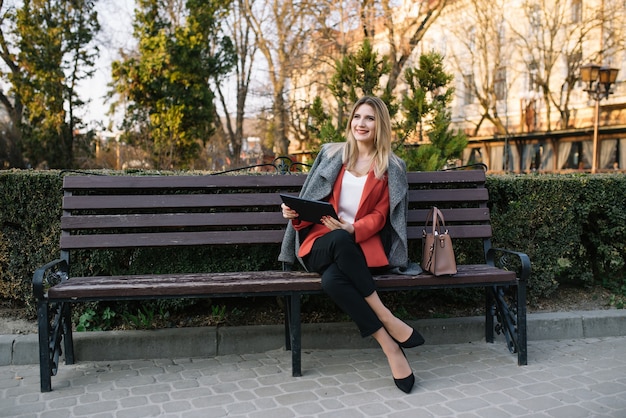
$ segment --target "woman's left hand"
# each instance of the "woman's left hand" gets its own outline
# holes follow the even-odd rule
[[[343,229],[350,233],[350,234],[354,234],[354,227],[351,223],[343,221],[341,218],[338,220],[330,216],[324,216],[321,220],[322,224],[331,230]]]

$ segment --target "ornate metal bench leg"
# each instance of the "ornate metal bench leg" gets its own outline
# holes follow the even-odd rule
[[[511,352],[518,354],[518,365],[527,365],[527,346],[526,323],[526,290],[524,281],[519,283],[511,297],[515,299],[508,304],[507,301],[504,288],[500,287],[493,287],[493,292],[495,300],[498,323],[496,326],[496,332],[503,334],[506,340],[507,346]]]
[[[495,328],[498,334],[502,333],[504,335],[508,349],[511,353],[515,353],[516,347],[515,317],[505,299],[504,292],[504,288],[493,286],[493,292],[496,306],[496,310],[498,323]]]
[[[75,362],[73,342],[72,326],[71,315],[71,307],[70,303],[63,303],[62,312],[62,326],[64,339],[65,357],[65,364],[74,364]]]
[[[292,374],[294,377],[298,377],[302,376],[301,367],[301,336],[300,309],[301,297],[299,293],[295,293],[291,296],[290,317],[291,351],[292,351]]]
[[[51,352],[49,346],[50,337],[49,332],[49,324],[48,305],[46,301],[38,300],[38,326],[39,348],[40,378],[40,386],[41,392],[51,392]]]
[[[291,334],[290,329],[291,307],[291,296],[284,296],[285,310],[285,318],[284,322],[285,332],[285,346],[287,351],[291,351]]]
[[[494,324],[495,308],[495,304],[491,289],[487,288],[485,290],[486,295],[485,300],[485,339],[487,343],[494,343]]]
[[[526,282],[521,280],[517,287],[517,322],[518,344],[518,366],[527,365],[527,325],[526,312],[527,314],[526,305]]]

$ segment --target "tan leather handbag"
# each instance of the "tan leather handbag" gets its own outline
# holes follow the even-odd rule
[[[447,275],[452,275],[457,273],[456,262],[451,238],[445,226],[445,221],[442,213],[436,206],[429,211],[423,232],[422,253],[422,261],[421,265],[422,269],[436,276]],[[430,223],[432,228],[428,231]]]

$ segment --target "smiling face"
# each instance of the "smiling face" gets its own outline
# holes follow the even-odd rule
[[[374,108],[368,104],[363,104],[357,108],[354,113],[351,122],[351,131],[354,138],[357,142],[366,143],[374,143],[376,136],[376,120]]]
[[[359,160],[368,160],[372,159],[376,178],[382,179],[387,170],[390,158],[392,154],[391,145],[392,136],[390,115],[386,104],[380,98],[372,96],[364,96],[354,104],[347,122],[345,133],[346,142],[343,152],[343,161],[348,170],[354,169]]]

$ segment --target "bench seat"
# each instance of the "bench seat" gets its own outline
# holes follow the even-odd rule
[[[171,298],[254,295],[262,296],[287,295],[293,292],[304,293],[322,293],[320,276],[315,273],[276,270],[278,271],[260,271],[213,273],[201,273],[107,276],[73,277],[49,289],[47,298],[51,301],[69,301],[134,300],[169,297]],[[457,274],[452,277],[437,277],[426,274],[414,276],[392,274],[374,276],[379,290],[430,289],[453,287],[482,287],[490,285],[517,285],[515,272],[500,269],[486,265],[459,265]]]

